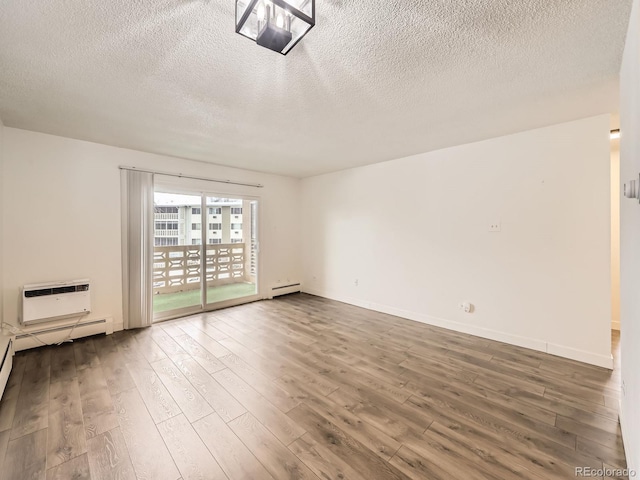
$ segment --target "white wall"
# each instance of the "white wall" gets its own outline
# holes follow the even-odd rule
[[[464,332],[497,339],[611,368],[610,341],[611,313],[610,278],[610,168],[609,115],[605,115],[359,168],[309,178],[302,180],[302,228],[304,291]],[[458,306],[462,300],[475,304],[475,312],[466,315]],[[501,222],[500,233],[488,233],[490,222]]]
[[[622,198],[621,203],[621,368],[623,387],[623,394],[621,402],[621,422],[628,467],[640,472],[640,277],[640,206],[637,201]],[[633,6],[621,71],[620,105],[621,137],[620,147],[621,181],[626,182],[639,176],[640,168],[640,0],[635,0]]]
[[[264,184],[262,189],[204,182],[192,182],[195,186],[223,193],[261,196],[261,260],[262,274],[261,293],[265,295],[278,280],[300,281],[298,213],[299,179],[268,175],[102,145],[11,128],[4,128],[4,174],[1,187],[4,204],[4,251],[3,288],[5,320],[14,324],[18,319],[20,286],[29,283],[89,277],[93,282],[92,317],[113,316],[117,326],[122,324],[120,190],[119,164],[170,172]]]

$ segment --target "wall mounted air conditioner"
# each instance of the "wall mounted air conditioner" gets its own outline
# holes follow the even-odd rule
[[[70,281],[24,285],[22,295],[22,322],[25,326],[54,319],[82,315],[90,312],[90,281],[85,279]]]

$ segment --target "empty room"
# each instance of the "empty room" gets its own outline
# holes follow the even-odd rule
[[[268,480],[633,479],[640,471],[640,0],[369,0],[203,0],[115,1],[5,0],[0,2],[0,480]]]

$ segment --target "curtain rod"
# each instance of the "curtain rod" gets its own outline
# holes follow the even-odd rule
[[[141,172],[174,177],[213,182],[252,187],[257,188],[263,188],[265,185],[254,183],[248,183],[238,182],[230,180],[226,180],[214,179],[189,175],[185,175],[180,173],[169,173],[165,172],[142,169],[136,167],[124,166],[117,167],[122,170],[138,171]]]

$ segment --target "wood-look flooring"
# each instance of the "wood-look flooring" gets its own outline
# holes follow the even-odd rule
[[[298,294],[158,324],[148,329],[96,336],[55,347],[46,347],[18,353],[0,409],[0,476],[3,480],[66,479],[172,480],[211,479],[247,480],[344,479],[388,480],[399,479],[575,479],[575,467],[626,468],[618,419],[619,370],[610,371],[534,351],[450,331],[308,295]],[[614,351],[619,340],[614,333]]]

